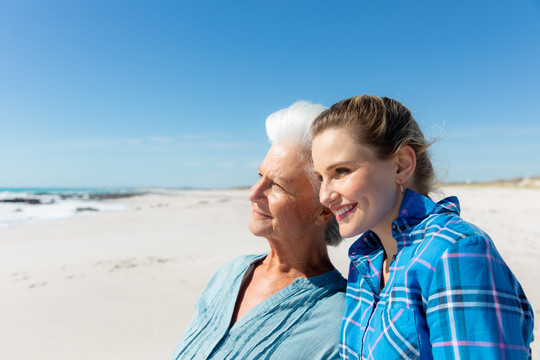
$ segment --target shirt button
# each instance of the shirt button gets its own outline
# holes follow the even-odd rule
[[[393,224],[392,227],[393,232],[394,231],[398,231],[398,228],[396,224]]]

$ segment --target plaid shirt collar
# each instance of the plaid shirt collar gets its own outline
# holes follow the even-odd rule
[[[408,236],[403,236],[413,227],[418,224],[428,216],[433,214],[454,213],[459,216],[460,212],[460,207],[458,199],[454,196],[448,197],[436,203],[427,197],[408,189],[407,189],[401,204],[398,217],[392,224],[394,237],[398,245],[398,252],[405,247],[411,244]],[[349,249],[349,258],[354,261],[358,257],[377,253],[382,250],[382,245],[377,235],[369,229],[358,238]]]

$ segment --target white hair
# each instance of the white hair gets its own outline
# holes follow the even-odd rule
[[[312,185],[314,193],[314,200],[317,205],[322,206],[319,201],[318,194],[319,183],[313,177],[313,173],[311,157],[311,138],[310,127],[314,120],[327,108],[319,104],[313,104],[307,101],[297,101],[290,106],[281,110],[275,112],[268,116],[266,120],[266,129],[267,135],[272,145],[285,142],[294,145],[298,145],[302,148],[298,154],[298,160],[303,164],[307,175]],[[325,240],[327,245],[338,246],[342,239],[336,219],[333,217],[328,223],[325,232]]]
[[[275,112],[268,116],[266,120],[266,131],[271,144],[283,142],[289,142],[293,144],[302,145],[306,150],[310,149],[311,143],[310,127],[312,123],[327,107],[319,104],[313,104],[307,101],[297,101],[290,106],[281,110]]]

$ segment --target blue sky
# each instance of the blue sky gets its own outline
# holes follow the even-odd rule
[[[443,181],[483,180],[540,175],[540,2],[532,0],[500,1],[255,1],[117,1],[48,1],[0,0],[0,187],[88,187],[105,186],[222,187],[251,185],[256,179],[257,169],[268,148],[263,122],[269,114],[302,99],[329,106],[342,99],[365,93],[396,98],[409,107],[427,136],[439,138],[432,150],[437,172]]]

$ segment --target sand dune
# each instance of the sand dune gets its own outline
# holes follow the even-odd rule
[[[129,205],[126,211],[0,229],[0,340],[0,359],[160,359],[169,359],[178,340],[193,311],[193,302],[216,269],[230,259],[241,254],[264,252],[267,247],[266,240],[252,236],[247,229],[250,207],[245,190],[229,191],[188,191],[164,195],[147,195],[122,200]],[[539,319],[540,295],[534,279],[540,272],[540,231],[537,226],[540,212],[540,189],[451,187],[442,189],[445,193],[458,195],[462,204],[462,216],[488,232],[522,284]],[[351,241],[346,241],[341,247],[329,251],[337,268],[344,272],[348,264],[346,253]],[[533,345],[534,357],[540,356],[540,347]]]

